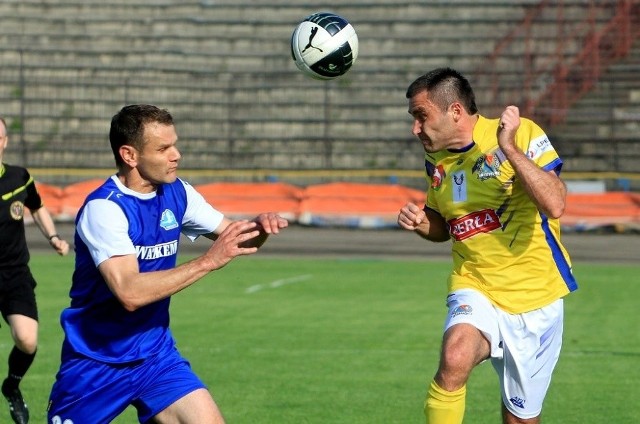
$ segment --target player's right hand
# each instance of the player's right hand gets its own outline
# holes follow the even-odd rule
[[[400,226],[405,229],[413,231],[417,229],[420,224],[426,220],[426,214],[424,210],[418,206],[410,202],[403,206],[400,210],[397,221]]]
[[[252,254],[258,251],[258,247],[244,247],[247,241],[256,237],[260,234],[257,223],[252,221],[245,220],[233,221],[222,231],[204,256],[211,261],[210,269],[213,270],[222,268],[234,258],[238,256]]]

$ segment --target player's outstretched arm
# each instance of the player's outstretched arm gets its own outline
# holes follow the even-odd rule
[[[143,306],[168,297],[180,291],[194,283],[210,272],[223,267],[236,257],[255,253],[258,247],[243,247],[247,241],[257,237],[260,233],[255,222],[243,220],[232,222],[224,228],[212,245],[202,256],[169,270],[140,273],[137,259],[135,255],[114,256],[101,263],[98,268],[112,292],[124,307],[129,311],[133,311]]]
[[[426,208],[422,208],[410,202],[403,206],[400,210],[397,221],[400,226],[406,230],[413,231],[425,239],[436,242],[443,242],[450,239],[447,223],[441,215],[430,209]]]

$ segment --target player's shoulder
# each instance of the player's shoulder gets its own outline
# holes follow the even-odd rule
[[[99,199],[102,199],[114,201],[122,196],[122,192],[120,188],[113,178],[111,176],[101,184],[91,191],[87,196],[87,201]]]
[[[516,136],[516,143],[524,148],[529,149],[532,144],[542,146],[550,143],[548,136],[538,124],[531,119],[527,118],[521,118],[521,123]]]
[[[25,177],[28,179],[30,176],[29,172],[25,167],[3,163],[4,171],[3,175],[7,176],[16,177]]]
[[[527,128],[531,130],[532,131],[543,132],[542,128],[532,119],[527,117],[521,117],[520,120],[520,128]]]
[[[500,122],[500,118],[489,118],[479,114],[478,120],[473,130],[485,131],[491,129],[497,129]],[[541,132],[541,127],[532,119],[527,117],[521,116],[520,119],[520,130],[525,129],[539,129]]]

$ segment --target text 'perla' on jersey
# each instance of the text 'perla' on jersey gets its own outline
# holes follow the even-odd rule
[[[426,153],[425,160],[428,188],[426,206],[441,214],[448,223],[452,240],[453,270],[449,280],[449,291],[471,287],[483,293],[496,305],[509,313],[521,313],[542,307],[576,289],[577,285],[571,271],[570,259],[560,240],[560,227],[558,219],[550,219],[540,212],[529,198],[511,166],[497,144],[498,119],[487,119],[480,116],[473,130],[473,143],[461,151],[444,150],[436,153]],[[522,118],[516,137],[516,145],[543,170],[560,172],[562,162],[543,130],[530,120]]]

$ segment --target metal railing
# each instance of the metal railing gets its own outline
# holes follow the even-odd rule
[[[498,42],[493,52],[488,59],[478,70],[479,79],[488,87],[489,97],[485,103],[495,105],[503,105],[507,103],[517,103],[525,113],[547,127],[563,122],[570,107],[591,90],[607,67],[630,52],[632,42],[640,36],[640,5],[634,0],[571,2],[563,0],[543,0],[529,11],[523,21]],[[505,73],[504,58],[511,58],[511,71]],[[519,80],[514,81],[513,67],[519,71]],[[541,25],[548,30],[544,33],[539,32]]]

